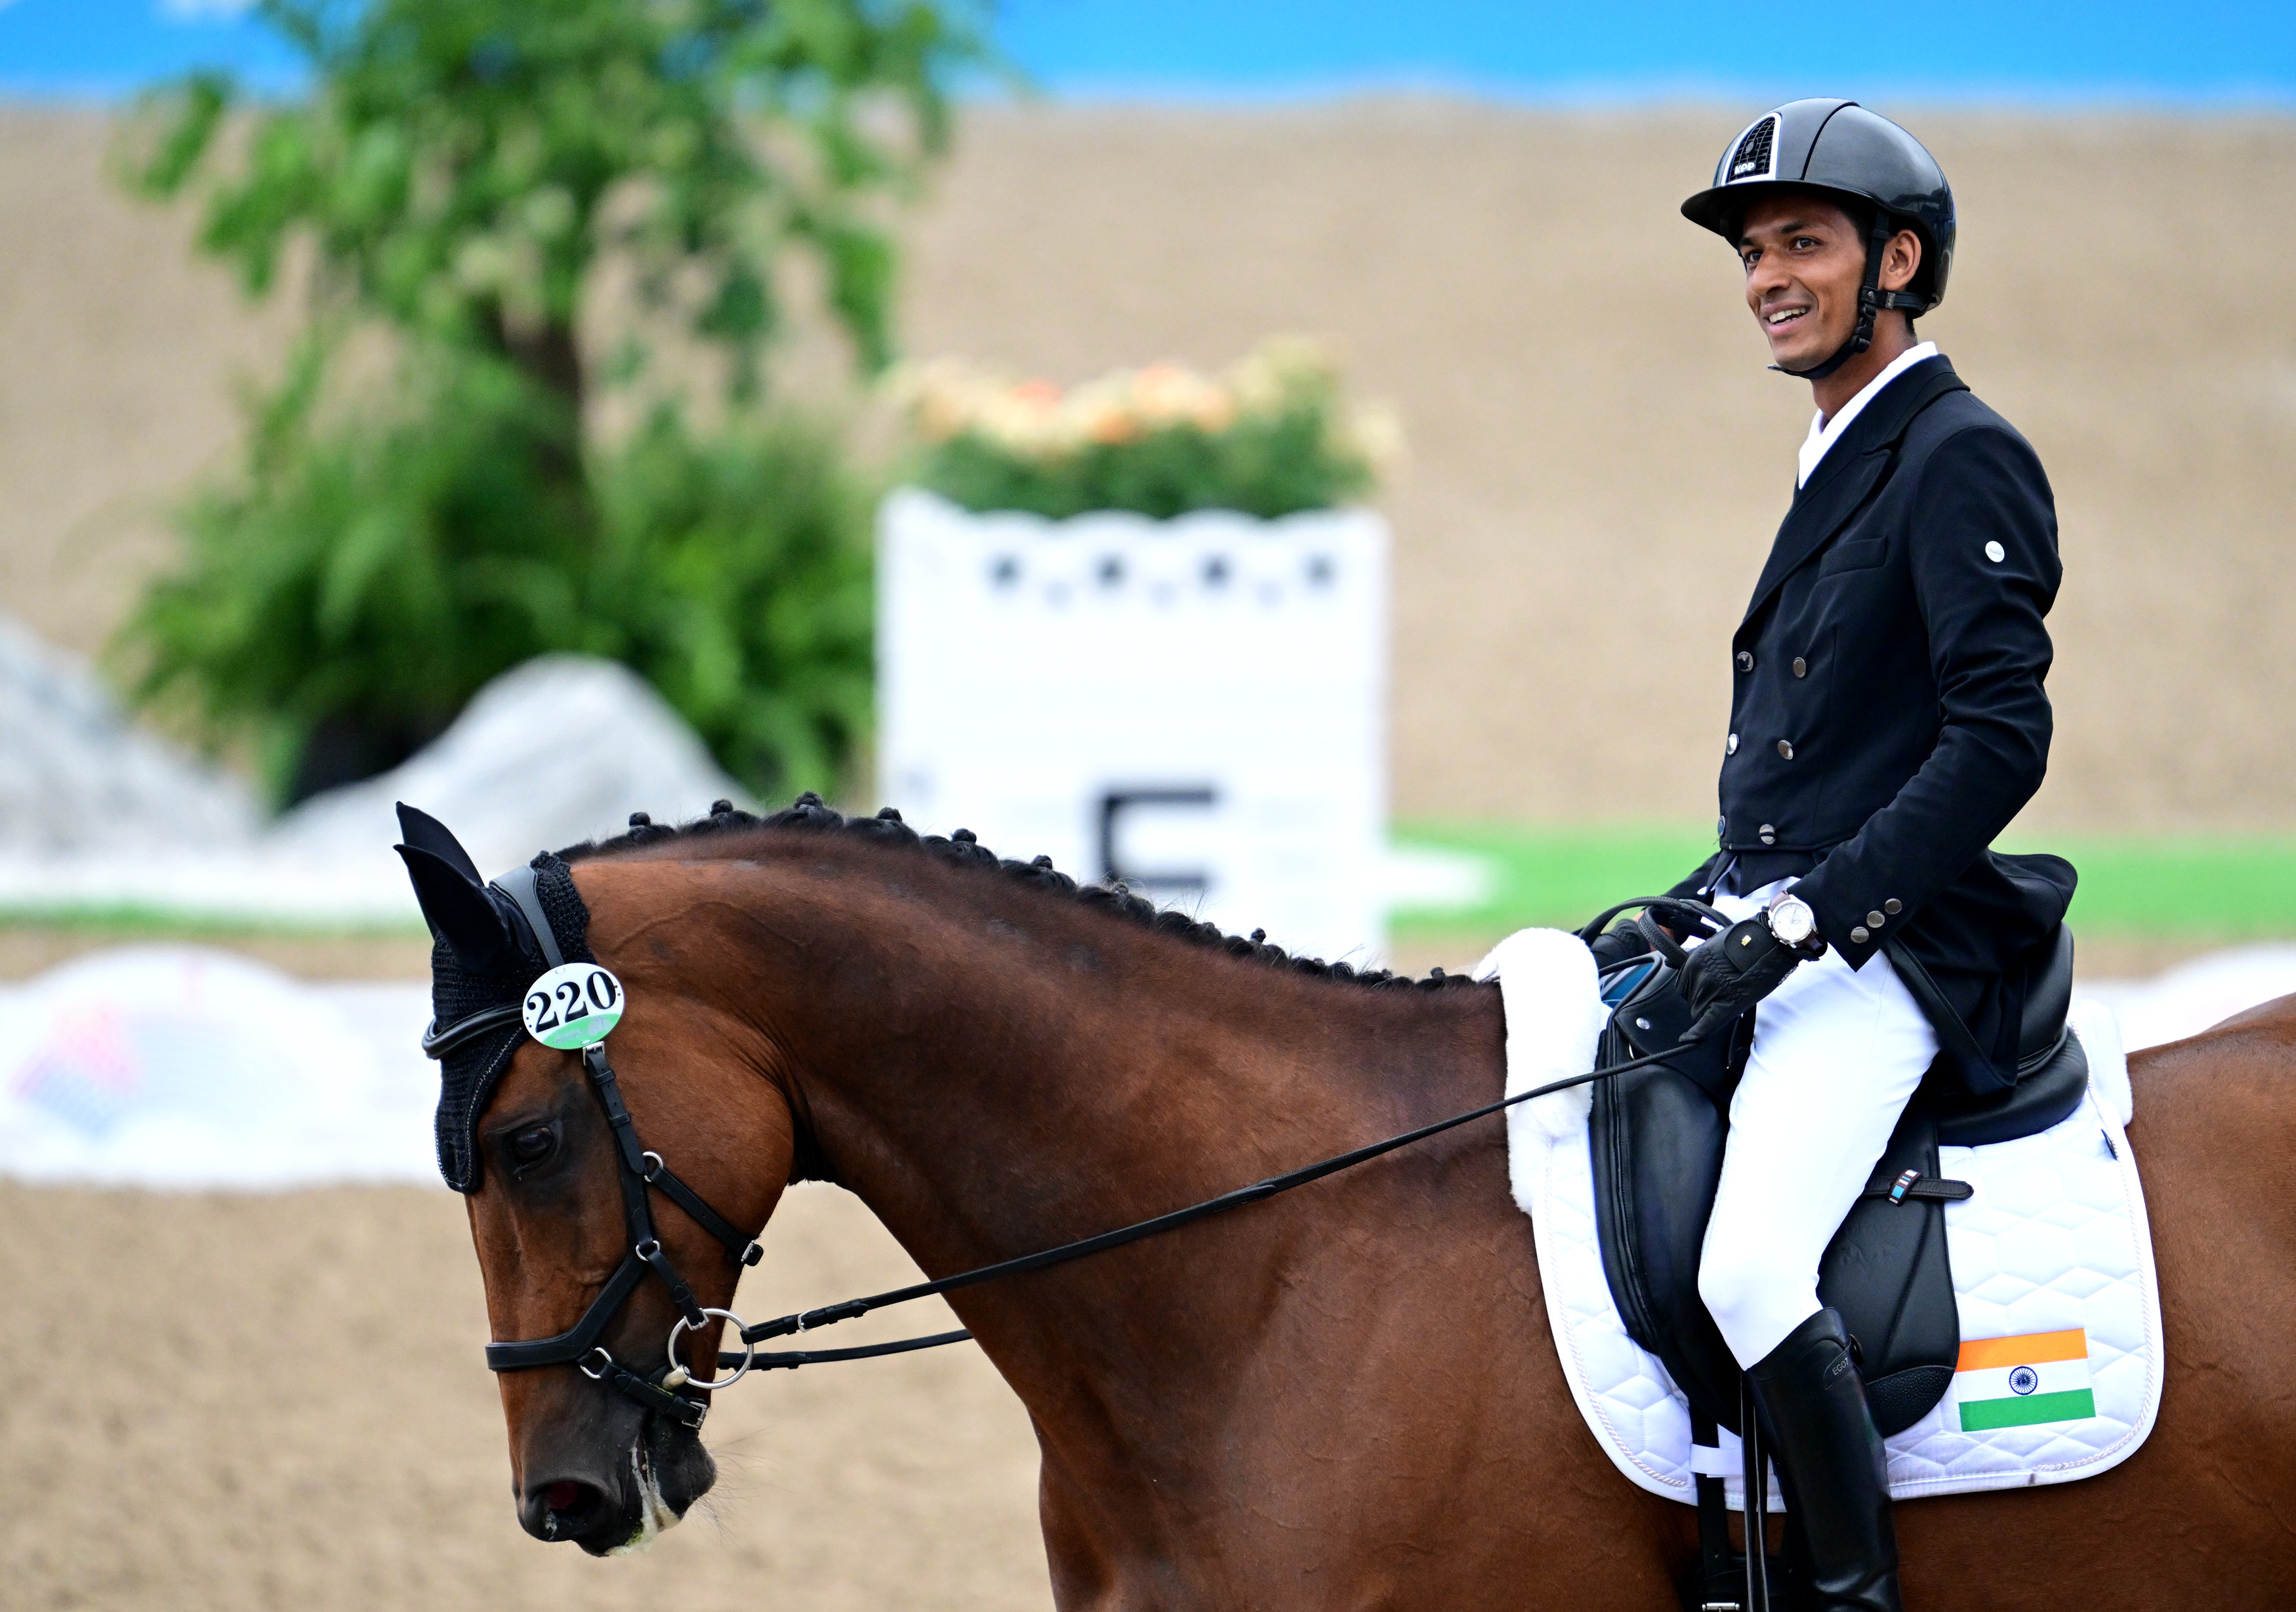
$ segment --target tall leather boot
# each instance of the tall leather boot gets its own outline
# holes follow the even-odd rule
[[[1841,1317],[1830,1307],[1809,1317],[1747,1373],[1776,1444],[1774,1454],[1791,1489],[1791,1502],[1807,1551],[1811,1607],[1824,1612],[1902,1612],[1883,1443],[1875,1428]]]

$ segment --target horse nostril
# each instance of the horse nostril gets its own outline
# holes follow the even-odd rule
[[[549,1481],[534,1489],[518,1510],[521,1526],[534,1537],[545,1541],[580,1539],[594,1530],[613,1504],[598,1486],[580,1479],[566,1478]]]

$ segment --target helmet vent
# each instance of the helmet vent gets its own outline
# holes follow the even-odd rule
[[[1730,159],[1724,179],[1725,184],[1772,177],[1779,117],[1774,112],[1759,120],[1742,135]]]

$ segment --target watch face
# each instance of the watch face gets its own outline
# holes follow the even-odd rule
[[[1773,904],[1768,913],[1769,924],[1775,937],[1787,945],[1799,945],[1808,939],[1815,928],[1814,914],[1806,903],[1792,897],[1786,897]]]

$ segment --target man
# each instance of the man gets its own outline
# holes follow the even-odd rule
[[[1714,177],[1681,211],[1738,250],[1747,303],[1779,372],[1809,382],[1817,411],[1800,454],[1794,497],[1730,648],[1734,697],[1720,780],[1719,852],[1674,892],[1709,898],[1734,925],[1692,951],[1682,981],[1696,1016],[1690,1039],[1724,1033],[1750,1009],[1755,1023],[1702,1260],[1700,1293],[1751,1383],[1771,1435],[1816,1607],[1878,1611],[1900,1608],[1884,1454],[1840,1316],[1817,1300],[1817,1265],[1942,1043],[1941,1076],[1982,1092],[2012,1084],[2026,970],[2063,916],[2073,870],[2054,857],[1998,857],[1987,848],[2042,782],[2051,731],[2046,617],[2060,580],[2052,493],[2034,452],[1913,329],[1945,292],[1956,233],[1951,192],[1935,161],[1907,132],[1851,102],[1810,99],[1771,111],[1731,143]],[[1616,930],[1595,943],[1603,961],[1638,945]]]

